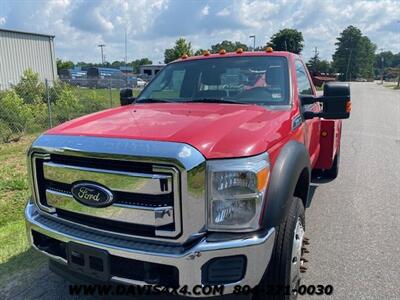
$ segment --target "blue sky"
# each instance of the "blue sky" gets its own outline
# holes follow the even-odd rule
[[[124,33],[127,29],[128,43],[128,60],[144,57],[148,57],[155,62],[162,61],[165,48],[172,46],[177,38],[183,37],[191,41],[194,48],[207,48],[211,45],[226,39],[252,44],[249,35],[256,34],[256,45],[265,45],[272,34],[285,27],[295,28],[303,32],[306,46],[302,54],[307,60],[312,54],[314,47],[318,47],[321,57],[330,59],[334,51],[336,38],[343,29],[350,25],[358,26],[378,47],[400,53],[400,0],[390,0],[377,1],[313,0],[296,1],[292,0],[271,1],[259,0],[105,0],[92,1],[74,0],[40,0],[34,1],[12,0],[0,0],[0,28],[4,28],[52,34],[56,35],[56,57],[76,61],[100,62],[100,54],[97,44],[106,44],[105,53],[107,61],[124,60]]]

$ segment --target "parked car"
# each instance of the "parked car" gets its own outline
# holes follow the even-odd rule
[[[140,78],[137,78],[136,86],[140,88],[142,88],[146,86],[147,82]]]
[[[338,175],[340,158],[341,119],[349,118],[351,106],[349,84],[326,82],[323,96],[318,96],[306,67],[300,56],[287,52],[275,52],[270,48],[265,52],[243,52],[211,54],[180,59],[167,65],[146,87],[136,99],[132,95],[132,89],[121,90],[121,107],[84,117],[49,130],[34,142],[28,153],[30,181],[32,196],[27,203],[25,214],[31,245],[50,258],[51,270],[66,277],[126,284],[172,287],[187,296],[196,296],[195,287],[222,286],[225,294],[240,291],[252,292],[253,299],[263,299],[272,286],[278,299],[295,298],[306,263],[307,243],[305,222],[312,176],[332,180]]]

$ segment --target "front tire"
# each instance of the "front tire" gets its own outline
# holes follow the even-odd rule
[[[288,210],[281,224],[276,229],[276,234],[274,248],[270,263],[253,297],[253,300],[270,299],[280,300],[283,299],[297,299],[297,294],[292,292],[294,288],[296,291],[300,283],[301,275],[300,268],[302,265],[302,251],[305,228],[305,211],[301,198],[293,197]]]

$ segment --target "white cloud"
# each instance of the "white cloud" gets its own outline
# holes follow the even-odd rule
[[[222,17],[228,16],[230,15],[230,11],[226,8],[223,8],[223,9],[219,11],[216,15]]]
[[[203,11],[201,11],[203,15],[209,15],[209,11],[210,7],[208,4],[201,10]]]
[[[0,4],[0,25],[6,24],[8,28],[56,34],[56,56],[77,61],[100,61],[100,55],[97,46],[100,42],[106,44],[105,52],[108,60],[121,60],[124,56],[124,31],[128,32],[128,60],[143,57],[150,57],[154,62],[162,61],[164,49],[172,46],[175,40],[182,36],[190,40],[195,48],[209,48],[211,44],[226,40],[236,40],[250,44],[249,35],[256,34],[256,45],[264,45],[275,32],[286,27],[295,28],[303,32],[306,47],[303,52],[305,58],[311,57],[314,47],[318,47],[321,57],[330,59],[335,47],[336,37],[349,25],[357,26],[380,48],[400,52],[400,25],[399,21],[400,7],[397,0],[368,1],[362,0],[349,1],[345,0],[312,0],[296,1],[280,0],[276,1],[254,0],[210,0],[206,1],[186,0],[114,0],[82,1],[62,0],[24,1],[2,0]]]

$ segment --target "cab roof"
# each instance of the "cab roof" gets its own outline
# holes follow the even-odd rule
[[[186,58],[182,58],[182,57],[174,61],[175,62],[188,61],[194,60],[209,59],[215,58],[232,57],[255,56],[259,57],[262,56],[275,56],[286,57],[297,56],[297,54],[285,51],[275,51],[271,52],[261,51],[256,51],[252,52],[248,51],[245,51],[241,52],[227,52],[223,54],[218,53],[214,54],[202,55],[190,56]]]

